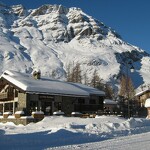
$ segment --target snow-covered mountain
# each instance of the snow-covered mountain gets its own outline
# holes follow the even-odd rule
[[[150,55],[143,50],[122,40],[120,35],[110,28],[101,22],[86,14],[80,8],[69,8],[59,5],[44,5],[36,9],[32,9],[28,10],[21,5],[17,5],[9,7],[4,4],[0,3],[0,73],[7,69],[17,70],[18,71],[31,73],[34,68],[40,69],[43,75],[50,76],[53,70],[57,72],[57,78],[65,79],[66,75],[66,69],[70,62],[80,63],[83,74],[87,73],[88,77],[90,78],[96,68],[101,78],[108,82],[114,82],[119,75],[126,71],[123,62],[127,60],[131,60],[136,72],[130,74],[136,87],[144,83],[149,85],[150,81],[148,75],[150,72]]]

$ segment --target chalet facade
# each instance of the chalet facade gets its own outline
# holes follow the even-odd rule
[[[147,109],[147,118],[150,119],[150,98],[148,98],[145,102],[145,106]]]
[[[147,110],[144,106],[147,99],[150,98],[150,89],[145,89],[147,90],[144,90],[136,94],[135,96],[138,103],[139,108],[138,109],[138,115],[141,117],[146,117],[147,115]]]
[[[61,81],[45,77],[41,77],[40,72],[34,72],[33,75],[22,73],[21,73],[14,71],[9,71],[7,70],[1,75],[0,80],[0,112],[2,113],[10,111],[11,111],[13,115],[16,111],[24,111],[26,116],[27,115],[32,115],[30,114],[34,111],[43,111],[45,116],[46,115],[51,115],[54,113],[52,112],[61,111],[68,115],[74,112],[89,113],[93,113],[99,110],[103,110],[103,101],[105,94],[103,91],[99,91],[99,90],[88,86],[76,83],[66,82]]]
[[[146,99],[150,98],[150,89],[146,89],[148,90],[144,90],[140,92],[135,95],[136,97],[136,98],[141,106],[142,107],[144,107]]]

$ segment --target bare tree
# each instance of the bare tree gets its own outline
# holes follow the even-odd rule
[[[70,82],[74,82],[81,83],[82,79],[81,72],[80,63],[77,63],[75,66],[73,62],[73,64],[70,63],[67,67],[67,81]]]
[[[72,68],[71,63],[69,63],[67,67],[66,73],[67,77],[66,77],[68,82],[71,82],[71,70],[72,72],[71,66]]]
[[[86,72],[83,76],[84,84],[87,85],[88,85],[88,79],[87,74]]]
[[[94,70],[92,78],[90,84],[91,86],[97,88],[101,89],[102,87],[102,82],[101,84],[102,79],[100,79],[99,74],[98,76],[97,70]]]
[[[56,78],[57,72],[56,74],[56,70],[52,70],[51,76],[52,78]]]
[[[107,85],[106,83],[105,88],[104,90],[107,98],[113,99],[114,95],[114,92],[112,87],[108,84]]]
[[[73,77],[74,75],[74,81],[72,82],[81,83],[82,79],[81,75],[81,71],[80,64],[78,62],[73,69],[73,75],[74,73]]]
[[[132,82],[130,78],[125,76],[123,76],[121,77],[120,86],[120,94],[119,95],[129,99],[132,99],[134,97],[135,93],[134,87]]]

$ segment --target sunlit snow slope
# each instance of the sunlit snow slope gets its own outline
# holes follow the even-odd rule
[[[150,79],[147,77],[150,72],[150,55],[143,50],[137,47],[125,42],[121,39],[120,35],[110,28],[106,26],[101,22],[86,14],[80,8],[67,8],[60,5],[44,5],[39,8],[31,10],[25,9],[22,5],[18,5],[9,7],[0,3],[0,73],[7,69],[11,69],[23,72],[31,73],[34,68],[38,68],[41,69],[43,75],[50,76],[53,70],[57,72],[57,78],[65,79],[67,66],[71,63],[80,63],[83,75],[86,72],[90,80],[90,78],[96,68],[100,76],[105,81],[109,81],[114,82],[121,74],[125,72],[125,68],[123,64],[124,61],[130,60],[136,69],[132,76],[135,86],[138,87],[141,83],[150,84]]]

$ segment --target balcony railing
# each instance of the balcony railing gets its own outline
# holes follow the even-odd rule
[[[9,98],[8,97],[8,93],[7,92],[5,93],[0,93],[0,100],[5,99]]]
[[[88,105],[84,104],[75,104],[74,108],[75,106],[75,111],[83,112],[86,111],[95,111],[102,110],[103,109],[103,105],[95,104],[86,104]]]

